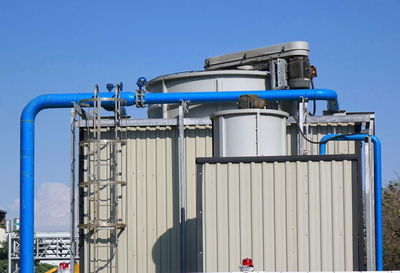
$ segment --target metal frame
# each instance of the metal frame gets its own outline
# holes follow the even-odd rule
[[[71,240],[69,233],[41,233],[35,234],[34,241],[34,261],[63,261],[67,262],[71,260],[71,254],[77,253],[76,248],[77,246]],[[8,254],[9,266],[9,273],[15,273],[19,272],[20,248],[20,240],[19,234],[15,233],[8,233],[9,241],[9,250]],[[74,255],[74,259],[79,259],[79,256]],[[79,239],[75,236],[75,240]]]
[[[92,233],[93,239],[93,258],[92,260],[94,273],[105,269],[111,272],[118,272],[118,240],[122,230],[126,227],[123,217],[123,211],[119,212],[119,194],[127,183],[123,181],[122,164],[126,164],[126,160],[121,159],[123,156],[122,151],[127,142],[126,135],[120,129],[120,123],[125,113],[123,107],[126,103],[126,100],[120,98],[120,93],[119,86],[116,87],[115,96],[111,98],[102,98],[98,96],[98,88],[96,86],[93,98],[82,100],[77,105],[84,107],[90,107],[91,115],[87,115],[84,110],[79,111],[86,114],[81,114],[82,118],[86,121],[88,135],[86,141],[80,138],[79,147],[83,149],[87,149],[92,150],[89,164],[93,164],[92,168],[88,169],[88,178],[85,180],[80,176],[78,187],[82,188],[86,188],[89,194],[87,199],[90,212],[87,214],[91,216],[85,223],[81,218],[78,228],[87,230]],[[115,135],[109,139],[102,139],[102,101],[110,102],[114,102],[112,109],[114,113],[111,127]],[[112,253],[112,257],[106,263],[100,256],[100,248],[108,253]],[[107,160],[102,159],[102,152],[105,148],[110,155],[105,159]],[[106,242],[99,234],[102,230],[106,230],[107,234]],[[101,176],[105,169],[108,174],[106,178]]]
[[[278,59],[273,59],[269,60],[270,78],[270,84],[271,88],[275,90],[288,89],[289,85],[288,84],[287,75],[286,70],[287,72],[287,63],[285,59],[281,58],[276,58]]]
[[[330,123],[344,123],[348,122],[361,123],[373,123],[375,119],[375,113],[344,113],[346,114],[341,114],[318,116],[307,116],[307,124]],[[175,117],[170,119],[125,119],[120,122],[120,127],[141,126],[178,126],[178,121]],[[211,119],[207,118],[184,118],[183,121],[184,125],[212,125]],[[92,127],[93,125],[92,120],[79,120],[75,122],[75,126],[79,128],[86,127]],[[116,123],[112,120],[101,120],[101,126],[105,127],[110,126],[114,126]],[[296,123],[295,119],[292,116],[287,119],[288,124]]]
[[[178,129],[179,133],[178,142],[178,165],[179,173],[178,177],[179,183],[179,200],[180,222],[180,234],[179,232],[180,240],[180,250],[181,272],[185,272],[185,258],[186,254],[185,249],[185,232],[186,212],[186,208],[185,191],[186,193],[185,184],[185,172],[186,168],[185,163],[185,151],[184,114],[187,110],[187,106],[186,102],[182,101],[182,102],[178,109]]]
[[[196,210],[196,214],[197,222],[196,220],[197,228],[197,237],[196,235],[197,243],[197,267],[198,265],[197,271],[202,273],[204,268],[203,259],[203,214],[202,210],[203,210],[202,206],[203,192],[203,181],[204,163],[201,163],[197,161],[200,159],[196,159],[196,186],[197,191]]]
[[[308,155],[286,156],[266,156],[244,157],[204,157],[196,158],[196,164],[215,164],[219,163],[223,164],[232,163],[252,163],[275,162],[294,162],[298,161],[302,162],[313,161],[329,161],[340,160],[338,161],[347,160],[359,160],[358,156],[354,154],[344,154],[342,155]]]
[[[258,62],[263,62],[267,61],[271,59],[280,58],[287,58],[293,56],[309,56],[309,46],[307,42],[301,41],[294,41],[292,42],[284,43],[261,48],[232,53],[214,57],[206,58],[204,66],[205,70],[228,69],[239,67],[237,66],[251,65]]]
[[[70,271],[74,273],[75,265],[76,245],[75,236],[76,238],[75,231],[76,204],[75,201],[75,186],[76,182],[75,177],[75,149],[76,139],[75,137],[76,133],[74,124],[75,124],[77,113],[76,109],[77,105],[73,105],[75,106],[71,110],[71,122],[70,126],[71,134],[71,152],[70,175],[70,238],[71,244],[70,267]]]
[[[306,136],[309,137],[308,132],[308,115],[309,117],[308,108],[308,101],[307,101],[303,99],[298,104],[298,117],[299,127]],[[307,155],[309,150],[308,147],[309,147],[309,143],[302,137],[300,133],[298,135],[298,144],[299,142],[298,149],[298,154],[303,155]]]
[[[364,160],[365,174],[364,179],[365,181],[364,188],[366,200],[365,201],[365,205],[366,247],[366,254],[367,258],[366,263],[368,271],[372,271],[376,270],[376,266],[375,225],[375,202],[374,195],[375,197],[374,186],[374,162],[373,145],[369,136],[368,141],[364,141]],[[369,128],[366,128],[368,135],[375,135],[375,120],[371,120],[369,124]]]

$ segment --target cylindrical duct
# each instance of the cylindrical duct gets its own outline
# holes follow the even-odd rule
[[[240,109],[236,110],[229,110],[217,112],[211,115],[213,122],[213,154],[217,157],[263,156],[273,156],[286,155],[286,120],[289,114],[283,111],[264,109]]]

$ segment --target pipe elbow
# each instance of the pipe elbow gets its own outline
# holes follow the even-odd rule
[[[39,95],[27,103],[24,108],[21,114],[21,122],[30,122],[34,121],[35,118],[38,113],[45,108],[44,106],[46,101],[48,100],[48,95]]]
[[[374,135],[372,135],[371,138],[372,141],[375,146],[380,149],[381,147],[381,142],[378,137],[377,137]]]
[[[315,89],[315,97],[318,98],[323,98],[327,100],[337,100],[337,95],[336,91],[329,89]]]
[[[329,134],[325,135],[325,136],[321,138],[320,142],[325,143],[331,139],[340,135],[341,134]]]
[[[29,102],[27,104],[23,110],[21,116],[21,122],[33,122],[36,116],[41,110],[49,108],[69,108],[73,107],[73,104],[85,99],[89,99],[93,98],[93,93],[72,93],[70,94],[46,94],[38,96],[33,99]],[[132,92],[120,92],[120,98],[126,100],[126,106],[129,106],[135,104],[135,94]],[[110,98],[114,97],[114,93],[99,93],[99,96],[103,98]]]

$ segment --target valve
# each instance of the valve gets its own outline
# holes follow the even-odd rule
[[[148,80],[144,77],[139,77],[136,83],[139,88],[139,90],[142,90],[145,85],[146,85],[147,81]]]
[[[106,88],[110,93],[114,88],[115,87],[114,84],[110,83],[109,83],[106,84]]]
[[[123,90],[123,84],[121,81],[120,83],[115,86],[117,86],[119,91],[122,92]]]

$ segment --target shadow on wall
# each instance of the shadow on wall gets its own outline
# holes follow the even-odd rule
[[[179,236],[180,230],[179,226],[171,228],[161,235],[152,248],[152,256],[154,263],[156,266],[156,272],[182,272],[181,268],[181,261],[179,255]],[[196,218],[185,221],[185,247],[184,251],[185,259],[185,269],[183,272],[198,272],[197,263],[197,244],[196,240],[197,232],[197,222]],[[172,239],[176,238],[176,240]]]
[[[126,221],[128,225],[126,230],[123,244],[129,245],[127,260],[130,267],[147,272],[197,272],[197,224],[195,210],[195,204],[191,202],[189,219],[184,223],[185,231],[185,244],[184,253],[186,265],[182,271],[180,255],[181,250],[180,245],[179,179],[178,156],[178,131],[173,127],[148,128],[134,127],[128,132],[127,159],[129,164],[127,195],[136,197],[129,205]],[[187,191],[192,199],[195,194],[194,186],[196,185],[195,170],[195,156],[205,156],[209,154],[210,145],[200,139],[211,138],[211,129],[201,130],[195,130],[191,129],[184,133],[191,143],[186,150],[187,156],[186,166],[190,169],[187,178]],[[85,256],[90,257],[89,251],[85,251],[85,244],[89,247],[91,242],[80,229],[80,257],[86,262],[81,266],[81,270],[91,262]],[[81,150],[79,161],[79,180],[82,181],[87,172],[84,162],[88,159],[85,151]],[[80,224],[84,222],[89,216],[85,210],[84,191],[80,189],[79,205],[80,209]],[[81,130],[80,138],[84,139],[84,135]],[[128,233],[134,234],[129,237]]]

